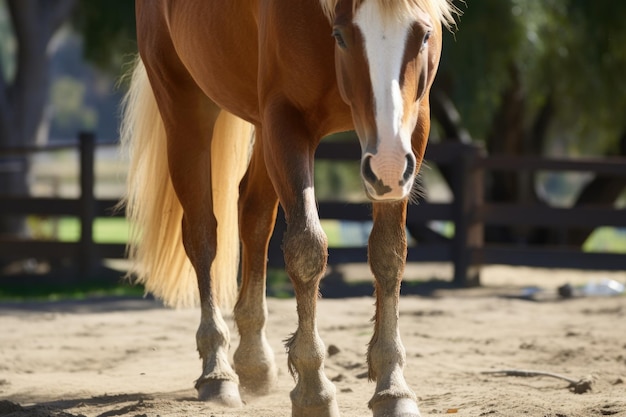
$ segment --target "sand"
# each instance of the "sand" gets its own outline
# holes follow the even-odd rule
[[[626,416],[626,297],[590,297],[562,300],[553,290],[567,281],[577,284],[603,277],[625,280],[626,274],[599,274],[562,270],[556,271],[501,267],[484,274],[483,288],[459,290],[434,290],[425,295],[404,295],[401,301],[401,333],[407,352],[406,379],[418,396],[423,417],[445,414],[464,416],[547,416],[551,417]],[[295,301],[291,299],[269,299],[268,336],[279,366],[279,384],[269,396],[246,399],[243,409],[226,409],[196,401],[193,380],[200,375],[200,363],[195,348],[195,333],[199,318],[198,309],[168,310],[154,300],[114,298],[81,301],[9,304],[0,304],[0,416],[23,417],[126,416],[291,416],[289,392],[295,385],[286,367],[286,355],[282,341],[296,328]],[[339,299],[323,298],[319,303],[318,329],[326,345],[336,353],[326,358],[326,373],[336,384],[341,415],[345,417],[369,416],[367,404],[375,385],[367,380],[365,354],[372,328],[373,297],[363,296]],[[545,376],[517,377],[482,373],[512,368],[557,373],[575,380],[592,380],[591,390],[581,394],[574,393],[567,381]],[[530,285],[540,285],[543,291],[534,294],[524,289]],[[239,340],[229,315],[234,346]]]

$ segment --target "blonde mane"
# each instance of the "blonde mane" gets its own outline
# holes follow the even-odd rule
[[[453,3],[454,0],[375,0],[380,3],[383,9],[391,13],[402,15],[409,15],[413,14],[416,8],[427,12],[436,20],[440,22],[449,29],[456,25],[455,16],[460,14],[459,10]],[[334,21],[335,8],[339,0],[320,0],[321,7],[330,22]],[[355,10],[364,0],[354,0],[353,6]]]

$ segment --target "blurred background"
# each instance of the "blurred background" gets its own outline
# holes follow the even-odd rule
[[[626,25],[626,2],[603,0],[456,0],[456,4],[462,12],[457,28],[444,34],[443,58],[431,96],[433,124],[431,143],[478,144],[487,154],[524,155],[569,158],[626,156]],[[124,193],[125,160],[117,148],[120,99],[125,91],[124,75],[136,51],[133,2],[129,0],[0,0],[0,196],[79,198],[81,192],[77,138],[80,132],[91,132],[96,137],[94,198],[116,200]],[[626,176],[595,175],[585,172],[541,171],[487,173],[484,182],[484,197],[486,201],[563,207],[607,206],[623,208]],[[619,227],[586,228],[556,236],[545,229],[496,225],[485,227],[484,241],[518,244],[565,244],[591,251],[626,252],[626,231]],[[77,216],[0,212],[0,237],[70,242],[81,240],[81,226]],[[355,202],[366,201],[359,179],[357,162],[319,161],[316,167],[316,192],[321,201],[337,200]],[[369,222],[323,221],[332,246],[356,246],[366,244]],[[448,202],[454,198],[446,171],[431,163],[422,171],[423,201]],[[38,257],[16,259],[6,250],[0,252],[0,278],[25,273],[45,273],[54,268],[54,262]],[[95,242],[125,243],[129,228],[122,217],[97,218],[92,227]],[[454,226],[445,221],[429,222],[428,227],[444,237],[454,235]],[[330,141],[354,140],[350,135],[340,135]],[[7,287],[0,280],[0,294]],[[9,198],[0,199],[8,207]]]

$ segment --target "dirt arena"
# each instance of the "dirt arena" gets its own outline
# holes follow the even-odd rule
[[[605,277],[626,282],[626,273],[596,273],[492,267],[484,269],[482,288],[458,290],[434,290],[427,295],[405,295],[401,301],[401,332],[407,353],[406,379],[418,395],[421,415],[581,417],[614,415],[626,417],[626,296],[560,300],[554,289],[565,283],[580,284]],[[196,401],[192,383],[201,370],[194,339],[200,313],[194,309],[176,311],[162,308],[158,302],[142,299],[103,299],[84,302],[0,304],[0,416],[25,417],[122,416],[126,417],[187,416],[291,416],[288,394],[294,384],[287,370],[283,340],[296,328],[295,300],[270,299],[268,333],[280,367],[279,384],[270,396],[247,399],[244,409],[224,409]],[[371,335],[372,296],[320,300],[318,327],[325,343],[334,353],[326,358],[326,373],[335,383],[342,417],[361,417],[369,415],[367,404],[375,386],[366,377],[365,349]],[[511,369],[549,372],[589,382],[591,390],[577,395],[567,381],[546,376],[517,377],[483,373]],[[538,285],[544,290],[529,296],[528,286]],[[239,341],[233,329],[233,346]]]

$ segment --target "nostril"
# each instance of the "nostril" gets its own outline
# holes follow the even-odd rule
[[[362,174],[365,180],[371,184],[375,184],[379,180],[378,179],[371,166],[371,161],[372,157],[370,156],[366,156],[363,162],[362,169]]]
[[[405,158],[406,160],[406,167],[401,181],[399,181],[399,186],[403,186],[408,183],[413,176],[414,174],[416,163],[414,158],[411,154],[407,154]]]

